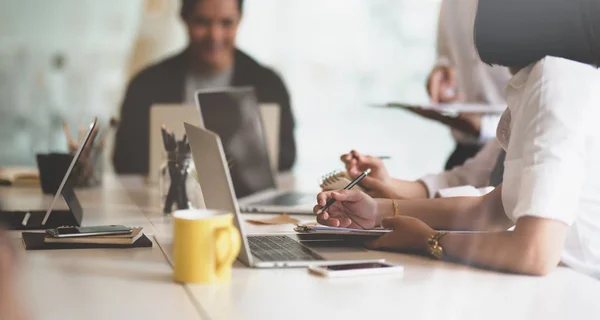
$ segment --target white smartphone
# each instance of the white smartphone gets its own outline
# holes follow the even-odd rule
[[[309,266],[308,268],[309,272],[315,274],[327,277],[344,277],[364,275],[383,274],[392,274],[390,273],[402,274],[404,270],[403,266],[388,263],[383,260],[378,260],[374,261],[367,261],[355,263],[328,265],[323,265]]]

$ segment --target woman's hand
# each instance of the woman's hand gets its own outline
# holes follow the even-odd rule
[[[388,172],[382,160],[378,158],[366,155],[363,155],[354,150],[341,156],[340,159],[345,165],[347,171],[351,178],[355,178],[361,175],[366,169],[371,169],[371,173],[358,184],[366,189],[367,194],[375,198],[400,198],[395,189],[394,180]]]
[[[377,239],[370,242],[366,245],[370,249],[387,249],[396,251],[427,252],[427,241],[436,231],[422,221],[416,218],[404,216],[398,216],[396,217],[383,219],[382,224],[385,229],[393,229],[393,231],[386,234]]]
[[[457,77],[455,68],[447,66],[436,66],[431,72],[427,81],[427,90],[433,104],[444,103],[449,103],[464,99],[464,95],[460,93],[457,93]]]
[[[395,179],[390,176],[382,160],[378,158],[361,154],[354,150],[349,153],[345,154],[340,157],[341,161],[345,164],[349,176],[354,179],[361,175],[366,169],[371,169],[371,173],[362,180],[359,185],[364,188],[366,193],[373,198],[398,199],[424,199],[428,197],[428,191],[425,185],[419,181],[408,181],[399,179]]]
[[[369,178],[380,181],[386,183],[392,180],[382,160],[378,158],[367,155],[364,155],[354,150],[353,150],[348,153],[341,156],[340,159],[345,165],[347,171],[352,175],[359,175],[367,169],[371,169],[371,174],[370,172]]]
[[[313,208],[314,212],[318,214],[317,219],[319,223],[327,226],[362,229],[371,229],[380,224],[381,220],[379,213],[378,205],[377,201],[364,193],[356,190],[342,190],[338,191],[320,192],[317,197],[317,205]],[[331,197],[337,201],[326,210],[319,214],[320,210]]]

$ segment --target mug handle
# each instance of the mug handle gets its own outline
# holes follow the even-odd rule
[[[228,252],[226,256],[220,261],[217,254],[216,269],[216,274],[219,275],[223,272],[224,268],[228,265],[231,265],[236,259],[241,247],[241,240],[240,235],[237,229],[233,226],[230,226],[217,229],[215,233],[215,245],[217,239],[226,234],[228,234],[230,241]]]

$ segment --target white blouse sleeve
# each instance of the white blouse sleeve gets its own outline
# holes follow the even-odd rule
[[[505,165],[503,200],[508,216],[516,222],[520,217],[531,216],[561,221],[568,225],[572,224],[575,219],[584,182],[586,153],[586,131],[589,126],[589,119],[596,116],[598,106],[591,106],[590,86],[582,80],[578,68],[589,68],[585,66],[572,68],[572,63],[565,63],[556,58],[545,58],[533,68],[519,99],[519,107],[512,112],[511,130]]]
[[[490,175],[495,167],[496,161],[502,149],[497,140],[493,139],[484,146],[474,157],[469,159],[462,165],[454,168],[454,169],[437,174],[428,175],[418,179],[425,184],[430,198],[433,198],[438,191],[444,189],[462,186],[472,186],[475,188],[487,187],[489,185]]]
[[[479,141],[482,143],[486,143],[496,138],[496,130],[500,119],[500,115],[491,114],[493,115],[483,115],[481,118],[481,123]]]

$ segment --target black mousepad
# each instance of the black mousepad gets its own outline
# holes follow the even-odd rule
[[[83,249],[106,248],[129,248],[152,247],[153,245],[150,239],[145,234],[132,244],[98,244],[76,243],[44,243],[45,233],[27,232],[23,232],[22,235],[23,242],[26,250],[44,250],[67,249]]]

